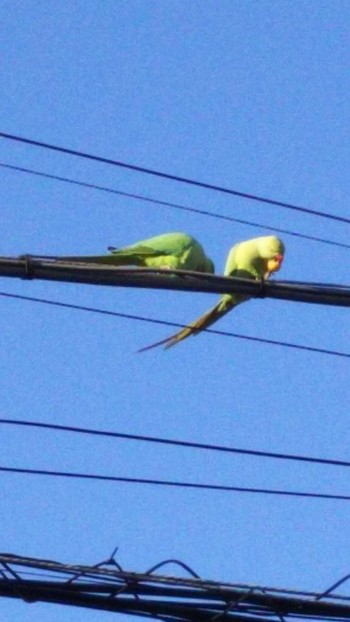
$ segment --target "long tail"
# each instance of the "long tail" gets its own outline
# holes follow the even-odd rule
[[[209,327],[238,304],[238,303],[231,300],[221,299],[218,304],[187,326],[185,327],[175,334],[167,338],[153,344],[142,348],[137,352],[143,352],[165,344],[165,349],[168,349],[183,340],[192,335],[195,335]]]
[[[141,262],[133,255],[120,255],[116,253],[109,254],[92,256],[94,255],[86,256],[53,256],[49,258],[55,261],[71,263],[80,262],[78,263],[100,264],[113,265],[117,266],[136,265],[141,265]]]
[[[120,249],[109,246],[108,249],[110,253],[105,255],[75,256],[55,256],[49,258],[56,261],[67,262],[94,263],[97,264],[103,264],[119,266],[146,266],[146,259],[160,257],[165,254],[163,251],[159,251],[143,245],[139,244],[140,245],[121,248]]]

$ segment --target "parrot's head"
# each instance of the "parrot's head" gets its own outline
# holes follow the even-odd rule
[[[267,236],[259,238],[259,254],[261,258],[265,260],[265,278],[269,277],[271,273],[276,272],[280,269],[284,258],[285,252],[285,248],[283,243],[278,237],[274,236]]]

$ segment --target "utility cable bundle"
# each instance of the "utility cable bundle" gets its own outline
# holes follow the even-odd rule
[[[250,585],[240,585],[203,580],[185,564],[176,560],[169,560],[156,565],[145,573],[125,572],[113,557],[94,566],[64,564],[52,561],[21,557],[8,554],[0,554],[0,596],[20,599],[28,603],[45,602],[159,619],[169,622],[213,622],[220,619],[233,622],[286,622],[295,619],[343,622],[350,619],[350,598],[332,595],[332,590],[349,577],[343,579],[323,593],[314,593]],[[173,564],[190,574],[191,578],[155,575],[154,571],[169,563]]]

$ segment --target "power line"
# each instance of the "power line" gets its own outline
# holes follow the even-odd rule
[[[301,233],[282,228],[276,227],[272,228],[261,224],[221,214],[207,210],[200,209],[169,202],[138,194],[125,192],[117,189],[80,181],[31,169],[7,164],[0,161],[0,167],[18,172],[26,173],[48,179],[108,193],[149,203],[205,216],[258,228],[267,231],[272,231],[288,235],[295,237],[339,247],[350,249],[350,245],[343,243]]]
[[[129,614],[171,622],[212,622],[216,619],[223,619],[228,622],[266,622],[277,619],[284,620],[301,619],[345,622],[350,619],[349,598],[330,594],[324,601],[324,594],[255,585],[235,584],[203,579],[185,563],[177,559],[169,559],[157,564],[146,572],[124,571],[116,560],[114,551],[111,557],[93,565],[69,564],[8,554],[0,554],[0,595],[23,600],[30,603],[40,601]],[[187,577],[153,574],[157,570],[170,564],[192,576]],[[33,575],[35,579],[27,579],[28,575]]]
[[[341,216],[310,209],[292,204],[258,196],[253,194],[242,192],[232,189],[187,178],[154,170],[116,160],[58,146],[47,143],[18,136],[2,132],[0,132],[0,137],[7,139],[42,148],[99,162],[112,165],[139,172],[182,183],[216,191],[263,203],[285,208],[296,211],[345,223],[350,224],[350,219]]]
[[[322,304],[335,306],[350,307],[350,287],[342,285],[331,285],[290,281],[281,281],[236,277],[215,275],[186,270],[150,268],[146,267],[129,268],[106,263],[100,264],[95,257],[83,257],[79,258],[50,256],[37,256],[26,254],[19,257],[0,257],[0,276],[25,279],[40,279],[58,282],[79,283],[90,285],[132,287],[148,289],[161,289],[179,291],[224,294],[243,294],[251,298],[269,298],[314,304]]]
[[[168,445],[178,447],[212,451],[245,455],[263,458],[269,458],[323,465],[350,467],[350,462],[339,460],[310,457],[292,454],[286,454],[256,450],[251,450],[211,444],[162,438],[151,436],[140,435],[93,429],[32,421],[7,419],[1,418],[0,424],[10,425],[22,427],[36,428],[95,436],[102,436],[106,437]]]
[[[161,486],[176,488],[185,488],[226,492],[235,492],[297,497],[334,500],[350,501],[350,495],[331,494],[310,492],[290,491],[276,489],[244,487],[201,483],[196,483],[166,480],[161,480],[149,478],[136,478],[113,476],[98,474],[91,474],[40,469],[34,469],[11,467],[0,466],[0,472],[27,475],[37,475],[53,477],[61,477],[73,479],[79,479],[103,481],[134,484]]]
[[[241,594],[246,591],[246,601],[251,600],[257,604],[261,604],[265,595],[270,600],[271,595],[277,603],[286,602],[287,598],[289,603],[295,605],[299,596],[304,599],[298,606],[300,614],[300,604],[308,604],[328,607],[332,603],[349,605],[350,598],[344,595],[334,594],[334,585],[340,585],[350,578],[348,574],[325,591],[320,592],[281,588],[243,583],[219,582],[212,580],[202,579],[198,573],[186,563],[178,559],[164,560],[142,572],[124,571],[114,557],[118,549],[114,549],[113,553],[108,558],[93,565],[68,564],[52,560],[33,558],[7,553],[0,553],[0,568],[2,567],[4,577],[20,579],[23,574],[28,574],[53,578],[55,572],[57,582],[66,583],[72,588],[79,582],[86,584],[91,581],[95,583],[95,587],[100,586],[102,592],[104,585],[119,581],[125,582],[123,592],[132,593],[139,587],[144,590],[143,595],[154,594],[159,587],[164,595],[170,595],[175,593],[180,597],[185,596],[185,589],[188,597],[197,600],[200,595],[198,588],[204,590],[211,598],[222,601],[228,598],[229,602],[236,601],[237,591]],[[188,577],[153,573],[171,563],[188,573]],[[28,572],[22,568],[30,568],[32,572]],[[68,574],[72,576],[67,580]]]
[[[201,490],[206,490],[263,494],[270,495],[288,496],[312,498],[350,501],[350,495],[339,495],[319,493],[265,489],[211,484],[206,484],[153,479],[149,478],[134,478],[94,474],[78,473],[37,469],[14,468],[0,466],[0,471],[22,474],[72,478],[105,481],[146,485],[164,486],[196,489]]]
[[[81,305],[77,305],[70,303],[66,303],[40,298],[8,293],[6,292],[0,292],[0,296],[8,298],[22,300],[54,306],[99,314],[133,320],[179,328],[183,328],[187,325],[167,321],[149,318],[141,316],[128,314],[106,310]],[[339,357],[350,358],[350,353],[319,348],[275,340],[248,336],[224,331],[220,331],[212,329],[206,329],[203,332],[255,342],[301,350],[321,354],[331,355]]]

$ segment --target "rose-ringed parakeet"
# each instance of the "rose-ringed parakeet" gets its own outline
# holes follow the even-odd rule
[[[214,263],[207,257],[201,244],[190,235],[183,233],[168,233],[144,240],[125,247],[119,248],[109,247],[110,254],[98,256],[72,256],[54,257],[59,261],[73,261],[87,263],[105,264],[119,266],[133,265],[142,267],[157,268],[179,269],[203,272],[214,273]]]
[[[280,239],[275,236],[264,236],[241,242],[233,246],[229,253],[226,264],[224,274],[226,276],[246,278],[255,280],[266,279],[274,272],[279,270],[284,257],[285,250],[284,245]],[[166,350],[191,335],[195,335],[202,330],[207,328],[240,303],[249,300],[250,296],[243,294],[223,294],[219,301],[215,306],[186,327],[181,330],[174,335],[154,344],[145,347],[138,351],[142,352],[165,343]]]

